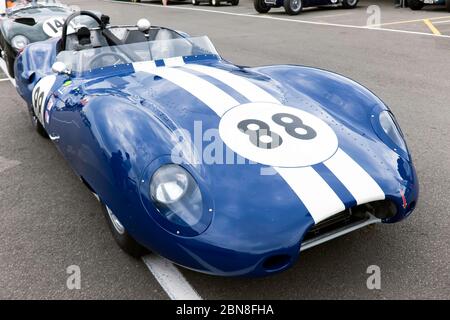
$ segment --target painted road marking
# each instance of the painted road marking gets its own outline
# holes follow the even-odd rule
[[[371,25],[371,27],[376,27],[392,25],[404,24],[417,22],[421,22],[425,19],[423,18],[419,19],[407,20],[403,20],[397,21],[384,23]],[[426,18],[429,20],[436,20],[450,18],[450,16],[448,15],[446,16],[442,16],[438,17]]]
[[[434,25],[439,24],[445,24],[450,23],[450,20],[445,20],[443,21],[433,21],[433,24],[436,24]]]
[[[332,14],[316,16],[315,16],[310,17],[316,19],[323,18],[330,18],[342,16],[352,15],[355,13],[351,13],[352,12],[348,13]]]
[[[299,20],[291,18],[284,18],[258,14],[258,15],[249,14],[237,13],[207,9],[185,7],[173,6],[167,6],[163,7],[160,5],[146,3],[124,2],[119,1],[115,0],[105,0],[103,1],[108,2],[126,5],[145,6],[159,8],[170,10],[182,10],[195,11],[228,15],[252,18],[264,19],[287,22],[292,22],[294,23],[305,24],[338,27],[343,28],[349,28],[365,30],[379,31],[399,33],[419,35],[437,37],[446,38],[450,38],[450,35],[436,35],[431,33],[402,30],[385,28],[382,28],[378,25],[363,26],[357,25],[340,24],[323,22],[304,20]]]
[[[437,29],[429,19],[425,19],[422,21],[426,24],[433,34],[437,35],[441,35],[440,31]]]
[[[15,88],[16,86],[16,84],[15,80],[10,77],[8,72],[7,69],[5,61],[1,58],[0,59],[0,67],[5,74],[8,78],[7,80],[8,80],[12,83]],[[5,80],[7,79],[2,79]]]
[[[8,78],[4,78],[6,79],[0,79],[0,82],[9,81],[11,80]]]
[[[168,260],[155,254],[150,254],[142,258],[143,261],[167,294],[171,300],[203,300],[200,296],[188,282],[178,269]]]
[[[21,162],[14,160],[10,160],[0,156],[0,173],[4,172],[17,166],[21,164]]]

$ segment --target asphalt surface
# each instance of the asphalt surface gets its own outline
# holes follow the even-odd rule
[[[304,252],[295,266],[284,273],[261,279],[234,279],[214,277],[180,269],[190,284],[204,299],[307,299],[312,298],[391,299],[450,299],[450,191],[450,99],[449,62],[450,38],[427,35],[326,25],[331,23],[363,27],[366,23],[368,2],[362,2],[356,10],[312,9],[296,17],[288,17],[279,10],[268,15],[281,20],[252,17],[255,13],[250,2],[243,1],[239,7],[213,8],[201,5],[198,9],[245,14],[240,16],[206,11],[194,11],[190,4],[177,4],[168,9],[160,6],[140,6],[96,0],[68,1],[88,9],[99,10],[111,16],[113,23],[132,23],[145,16],[153,23],[185,31],[192,35],[208,35],[224,58],[237,64],[253,66],[282,63],[302,64],[331,70],[356,80],[370,88],[390,106],[400,123],[413,156],[420,180],[421,196],[415,213],[404,222],[392,225],[380,225],[359,231]],[[99,205],[75,176],[50,141],[40,138],[31,128],[25,106],[9,82],[0,83],[0,260],[0,299],[69,299],[73,298],[168,299],[167,295],[143,263],[122,253],[111,236]],[[422,20],[443,21],[450,20],[450,14],[438,7],[416,12],[406,9],[394,9],[389,2],[380,2],[382,10],[382,23],[416,20],[412,22],[391,24],[388,28],[432,34]],[[366,270],[371,264],[381,267],[381,290],[369,290],[366,286]],[[82,277],[82,290],[68,290],[66,268],[71,265],[79,265]],[[435,24],[442,34],[450,34],[450,23]],[[287,20],[314,21],[320,24],[299,23]]]

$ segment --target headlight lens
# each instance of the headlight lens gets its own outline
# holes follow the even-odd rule
[[[392,141],[396,146],[400,148],[404,151],[407,151],[406,145],[404,141],[403,137],[397,124],[391,113],[387,111],[382,111],[379,115],[379,121],[382,128],[384,132]]]
[[[11,44],[13,48],[19,51],[20,50],[24,49],[29,43],[29,39],[26,37],[22,35],[18,35],[14,37],[13,37],[11,41]]]
[[[202,196],[198,185],[190,173],[180,166],[171,164],[161,166],[153,175],[150,184],[150,194],[151,198],[156,205],[161,215],[162,215],[171,222],[182,227],[191,227],[197,224],[201,219],[203,213]]]

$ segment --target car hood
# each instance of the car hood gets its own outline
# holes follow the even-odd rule
[[[126,95],[134,101],[139,100],[139,106],[151,110],[171,132],[181,132],[192,141],[188,145],[195,149],[196,161],[187,165],[192,170],[197,171],[214,201],[214,220],[202,237],[229,249],[250,248],[253,253],[275,247],[298,247],[306,230],[314,224],[355,205],[383,199],[387,197],[398,197],[411,175],[407,161],[383,142],[374,129],[374,118],[387,107],[374,94],[355,82],[334,73],[308,67],[283,65],[255,68],[240,68],[223,61],[213,60],[160,68],[142,65],[127,66],[123,69],[133,67],[135,72],[125,75],[114,74],[86,82],[85,91],[91,94],[105,92],[122,96]],[[337,140],[337,147],[322,161],[299,167],[281,167],[246,160],[245,164],[239,162],[235,154],[230,157],[231,163],[226,162],[229,145],[221,149],[222,132],[216,133],[227,113],[221,114],[220,106],[235,100],[240,108],[266,108],[264,97],[271,101],[311,115],[330,128]],[[199,65],[218,70],[222,76],[214,77],[215,73],[205,74],[203,69],[191,69],[189,65]],[[173,154],[180,137],[170,140],[162,154]],[[302,156],[302,149],[295,149],[296,154],[284,154],[280,158]],[[315,147],[320,150],[327,143],[326,139]],[[231,78],[224,77],[220,70],[232,74]],[[232,225],[234,237],[230,240],[229,232]],[[186,72],[191,76],[182,78]]]

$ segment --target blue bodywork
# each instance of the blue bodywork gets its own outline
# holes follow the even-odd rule
[[[202,120],[203,129],[218,128],[220,119],[209,107],[188,92],[163,78],[142,72],[135,72],[132,64],[123,64],[71,75],[58,75],[46,103],[53,103],[44,126],[49,135],[59,137],[54,143],[74,170],[115,214],[128,231],[140,244],[182,266],[205,273],[228,276],[262,276],[285,270],[298,258],[303,237],[315,223],[305,206],[280,175],[263,176],[259,173],[263,165],[219,165],[215,164],[183,165],[192,175],[199,185],[203,195],[206,230],[199,234],[185,233],[175,234],[164,225],[149,195],[149,182],[155,170],[171,161],[171,153],[174,146],[172,132],[180,128],[187,130],[194,136],[194,122]],[[215,55],[182,57],[186,64],[201,64],[228,71],[250,81],[287,105],[307,111],[327,123],[336,132],[340,147],[370,174],[397,208],[397,215],[382,222],[390,223],[402,220],[411,213],[418,198],[418,182],[410,155],[393,145],[373,117],[387,109],[386,105],[371,92],[353,81],[331,72],[303,66],[281,65],[250,68],[236,66]],[[32,90],[42,77],[52,74],[51,68],[56,56],[57,38],[29,45],[18,57],[15,70],[18,91],[32,113]],[[333,187],[347,208],[356,206],[355,200],[320,163],[313,168]],[[202,77],[230,94],[241,103],[249,102],[231,88],[213,79]],[[289,257],[278,267],[266,268],[263,261],[273,256]],[[164,59],[155,63],[163,68]]]

